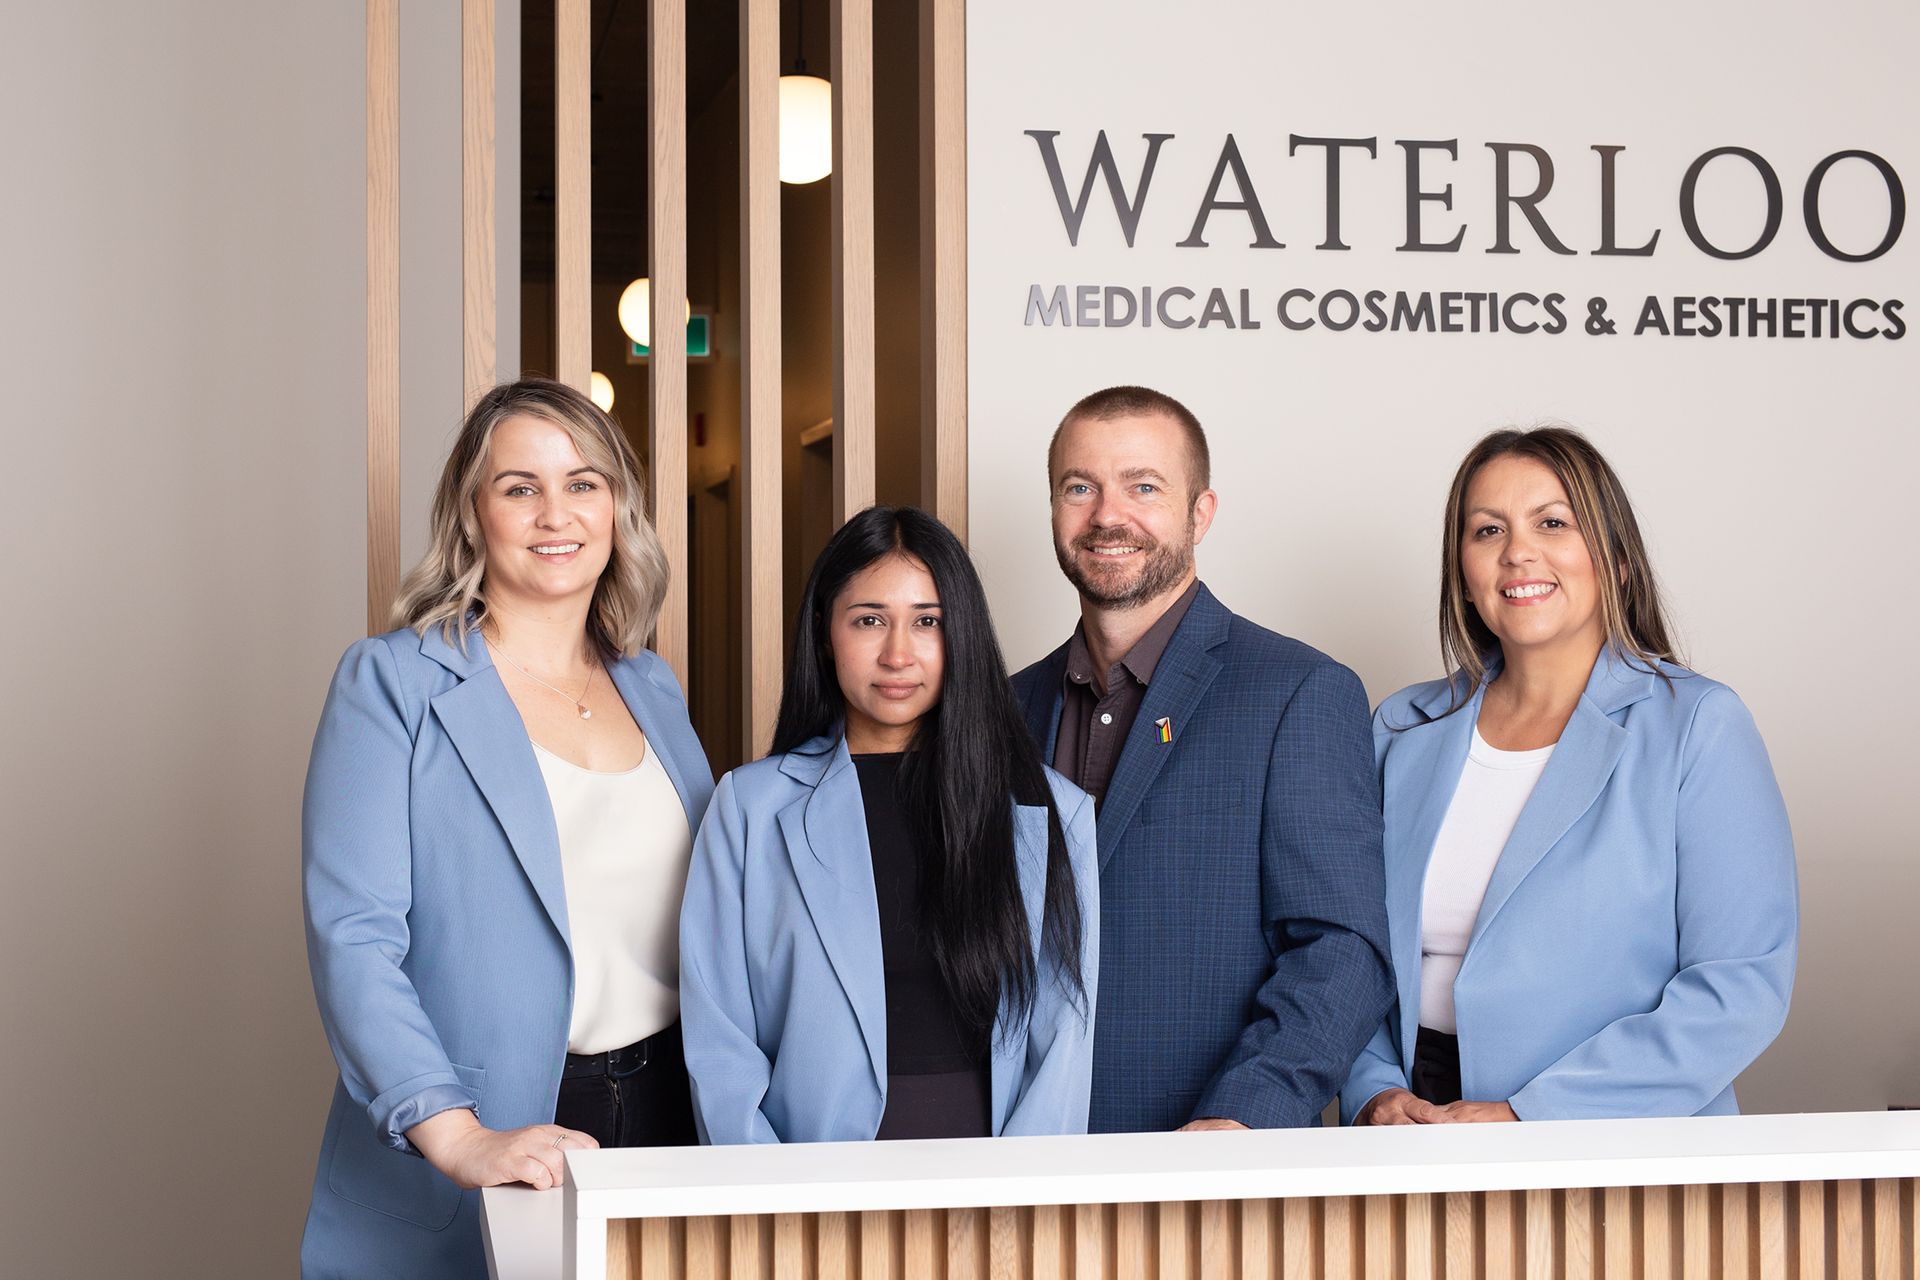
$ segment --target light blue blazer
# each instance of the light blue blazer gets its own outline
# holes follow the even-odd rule
[[[1508,1102],[1522,1120],[1735,1113],[1733,1081],[1777,1035],[1786,1017],[1797,957],[1797,887],[1791,828],[1764,746],[1746,708],[1726,685],[1663,663],[1671,683],[1603,649],[1587,686],[1493,871],[1454,989],[1464,1098]],[[1375,747],[1384,796],[1387,906],[1398,1001],[1352,1069],[1340,1099],[1346,1124],[1380,1090],[1407,1086],[1419,1021],[1421,908],[1428,861],[1466,760],[1485,685],[1450,716],[1451,684],[1435,680],[1388,697],[1375,715]]]
[[[463,653],[433,628],[424,638],[403,629],[350,647],[335,676],[313,747],[303,810],[303,883],[310,964],[321,1018],[340,1071],[322,1145],[302,1247],[302,1273],[308,1277],[469,1277],[485,1274],[476,1192],[463,1192],[411,1150],[404,1130],[442,1109],[476,1105],[481,1122],[498,1130],[552,1121],[575,993],[560,850],[548,794],[523,723],[477,635]],[[655,654],[610,663],[609,674],[678,792],[690,827],[697,827],[712,790],[711,774],[672,673]]]
[[[681,1006],[685,1049],[699,1131],[708,1143],[870,1140],[877,1135],[886,1101],[886,1005],[881,934],[862,794],[843,737],[818,736],[794,751],[749,764],[722,777],[695,845],[681,921]],[[1003,1008],[991,1051],[993,1134],[1084,1133],[1089,1105],[1099,918],[1093,804],[1080,790],[1049,770],[1082,910],[1081,998],[1051,963],[1041,960],[1030,1023],[1013,1023]],[[1043,807],[1015,805],[1015,840],[1020,880],[1038,961],[1048,835]]]

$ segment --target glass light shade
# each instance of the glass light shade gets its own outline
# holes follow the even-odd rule
[[[610,412],[616,399],[614,389],[609,377],[595,369],[590,376],[590,399],[603,412]]]
[[[828,81],[812,75],[785,75],[779,79],[779,178],[785,184],[808,184],[829,176],[832,166],[832,91]]]
[[[643,346],[650,347],[651,297],[650,278],[642,277],[630,282],[623,291],[617,306],[617,314],[620,325],[630,340]],[[690,299],[685,302],[686,319],[691,319]]]

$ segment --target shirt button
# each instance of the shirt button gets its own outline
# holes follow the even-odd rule
[[[1111,713],[1101,713],[1100,720],[1103,725],[1111,725],[1113,718]]]

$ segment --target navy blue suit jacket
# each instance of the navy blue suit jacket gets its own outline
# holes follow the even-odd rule
[[[1381,814],[1365,690],[1354,673],[1325,655],[1230,613],[1203,585],[1157,665],[1097,816],[1101,946],[1090,1131],[1164,1131],[1201,1117],[1227,1117],[1257,1128],[1311,1125],[1335,1094],[1392,1000],[1383,875]],[[1013,678],[1031,730],[1051,761],[1060,717],[1065,645]],[[1170,722],[1171,742],[1162,743],[1157,720]]]

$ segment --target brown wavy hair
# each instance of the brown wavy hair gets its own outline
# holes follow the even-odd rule
[[[588,633],[603,653],[633,656],[647,645],[666,591],[670,566],[645,512],[644,472],[621,427],[584,395],[563,383],[531,376],[486,392],[467,415],[443,468],[433,502],[427,551],[403,581],[393,612],[393,625],[425,634],[433,625],[464,652],[468,630],[486,617],[484,541],[476,508],[496,428],[508,418],[522,414],[548,421],[566,431],[585,462],[607,479],[616,509],[610,558],[597,584],[588,619]]]
[[[1461,560],[1470,484],[1481,469],[1496,459],[1511,456],[1533,459],[1551,470],[1564,488],[1593,565],[1607,646],[1619,657],[1662,676],[1661,661],[1682,665],[1655,574],[1626,490],[1607,461],[1585,436],[1566,426],[1548,425],[1525,430],[1505,429],[1488,434],[1471,449],[1456,471],[1448,494],[1443,526],[1439,611],[1440,647],[1445,670],[1456,674],[1453,711],[1466,703],[1483,680],[1499,642],[1469,601]]]

